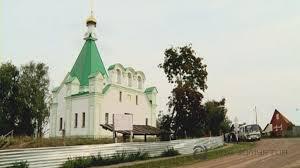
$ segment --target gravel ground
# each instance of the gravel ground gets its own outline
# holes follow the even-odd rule
[[[255,148],[245,152],[241,154],[236,154],[216,159],[207,161],[201,162],[194,164],[181,167],[179,168],[300,168],[300,138],[281,138],[279,139],[264,139],[258,142]]]

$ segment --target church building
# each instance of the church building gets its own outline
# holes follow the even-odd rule
[[[113,135],[105,126],[112,125],[113,119],[113,114],[131,114],[133,118],[133,126],[142,126],[144,129],[156,127],[156,111],[157,103],[156,101],[157,91],[156,87],[151,87],[145,88],[145,84],[146,78],[144,73],[131,67],[126,67],[119,63],[110,66],[106,69],[96,45],[97,38],[95,34],[96,24],[96,20],[92,14],[86,21],[87,31],[84,38],[85,42],[80,53],[75,63],[72,68],[60,85],[52,90],[53,100],[50,107],[50,137],[60,137],[64,136],[69,137],[91,137],[95,138],[102,137],[112,137]]]

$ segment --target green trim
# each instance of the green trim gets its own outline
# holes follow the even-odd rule
[[[108,91],[111,86],[111,84],[106,85],[103,89],[102,92],[104,94]]]
[[[150,88],[146,88],[144,92],[145,93],[153,93],[151,92],[156,91],[158,94],[157,88],[155,87],[148,87]]]
[[[93,78],[97,76],[100,72],[98,71],[93,73],[92,73],[87,77],[89,78]]]
[[[135,73],[141,75],[142,75],[143,78],[146,79],[144,72],[140,71],[136,71]]]
[[[72,97],[84,95],[88,95],[90,93],[87,91],[85,92],[80,92],[76,94],[70,96]]]
[[[108,69],[109,70],[111,70],[115,68],[115,66],[119,65],[121,68],[125,70],[124,66],[122,64],[118,63],[115,64],[111,65],[110,65]]]
[[[76,77],[74,77],[70,76],[64,83],[67,83],[65,84],[70,83],[76,79]]]
[[[130,72],[136,73],[136,72],[132,67],[128,67],[124,69],[130,71],[132,71]]]
[[[85,43],[70,73],[71,77],[77,77],[79,81],[81,86],[88,86],[89,82],[89,76],[92,74],[99,72],[104,76],[102,77],[108,78],[108,76],[104,65],[98,50],[94,39],[90,37],[91,38],[87,38]]]

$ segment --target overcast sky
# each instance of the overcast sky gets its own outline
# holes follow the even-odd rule
[[[167,110],[166,105],[171,88],[162,70],[158,69],[157,65],[163,61],[163,51],[170,46],[179,46],[191,43],[199,56],[203,58],[208,67],[208,89],[205,94],[205,100],[226,98],[229,117],[233,120],[235,116],[242,122],[253,123],[255,119],[254,107],[257,107],[259,125],[263,127],[270,121],[275,107],[295,124],[300,125],[300,111],[295,110],[300,107],[300,1],[296,0],[251,0],[247,1],[229,0],[184,0],[143,0],[95,0],[94,12],[98,21],[97,27],[98,37],[97,45],[106,67],[115,63],[121,63],[125,66],[131,66],[146,73],[146,86],[157,86],[159,93],[159,105],[158,110]],[[66,73],[70,71],[84,43],[83,36],[86,30],[85,21],[89,14],[89,0],[0,0],[1,5],[0,52],[1,61],[10,61],[17,65],[25,64],[32,60],[45,62],[50,68],[51,89],[61,83]]]

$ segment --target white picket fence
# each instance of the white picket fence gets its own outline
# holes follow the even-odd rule
[[[194,146],[199,145],[203,145],[210,149],[218,147],[223,145],[224,141],[222,136],[217,137],[209,137],[194,139],[189,139],[169,141],[157,142],[144,142],[122,143],[109,144],[89,145],[68,146],[58,147],[31,148],[23,149],[0,150],[0,168],[6,167],[17,161],[28,161],[31,168],[39,168],[44,167],[51,168],[55,168],[59,167],[69,158],[81,156],[85,156],[96,155],[100,154],[103,156],[110,156],[118,152],[122,152],[124,151],[129,153],[132,152],[142,151],[147,152],[152,156],[157,156],[161,154],[165,149],[172,147],[177,150],[182,154],[189,154],[193,153]]]

